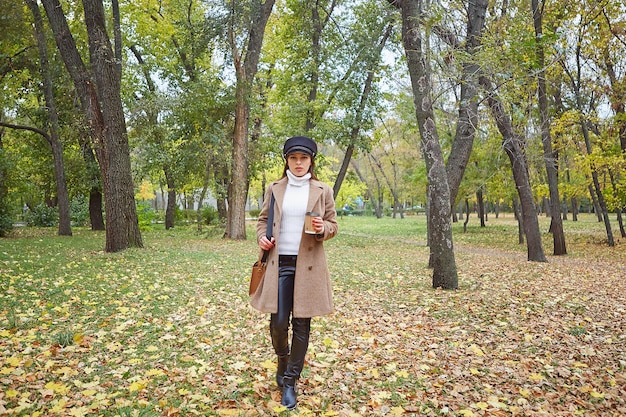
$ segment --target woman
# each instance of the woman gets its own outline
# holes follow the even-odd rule
[[[297,391],[296,384],[302,372],[309,340],[311,317],[330,314],[333,310],[331,283],[323,243],[334,236],[338,230],[333,190],[317,179],[314,170],[317,145],[312,139],[302,136],[288,138],[284,145],[283,154],[286,160],[283,176],[268,187],[257,225],[258,244],[261,249],[270,251],[265,276],[251,300],[251,305],[261,312],[270,313],[270,331],[273,347],[278,357],[276,382],[283,390],[281,404],[291,410],[295,408],[297,401]],[[304,232],[305,215],[308,211],[317,215],[312,218],[313,235]],[[267,225],[272,192],[275,199],[273,224]],[[288,337],[291,316],[292,338],[290,349]],[[266,236],[267,226],[272,227],[271,241]]]

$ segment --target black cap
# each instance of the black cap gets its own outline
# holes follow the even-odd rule
[[[283,150],[283,154],[285,158],[290,154],[298,152],[304,153],[309,155],[313,158],[317,153],[317,145],[311,138],[303,136],[295,136],[290,138],[285,142]]]

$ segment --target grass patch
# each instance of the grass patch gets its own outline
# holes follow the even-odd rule
[[[583,217],[579,223],[565,222],[569,255],[538,264],[525,261],[525,247],[517,244],[517,227],[512,217],[490,218],[486,229],[471,223],[465,234],[460,223],[453,225],[460,285],[460,291],[432,290],[424,215],[404,219],[351,217],[339,218],[340,234],[326,244],[334,285],[336,313],[313,320],[311,344],[302,381],[298,410],[290,415],[460,415],[505,412],[518,415],[567,414],[572,403],[591,415],[608,415],[625,407],[623,391],[626,336],[624,332],[624,247],[609,248],[601,244],[603,226]],[[112,254],[104,253],[104,233],[75,228],[73,238],[59,237],[53,229],[18,229],[13,237],[0,242],[0,414],[29,415],[243,415],[289,415],[279,407],[280,393],[273,382],[275,366],[268,333],[269,318],[252,310],[247,303],[248,270],[259,253],[254,241],[227,241],[214,234],[198,235],[192,225],[168,231],[157,227],[143,233],[145,247]],[[548,255],[550,235],[543,236]],[[249,224],[248,236],[254,236],[254,223]],[[547,230],[548,220],[541,219],[542,230]]]

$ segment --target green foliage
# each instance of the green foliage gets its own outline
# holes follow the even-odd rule
[[[215,207],[211,206],[207,206],[202,208],[201,212],[201,216],[204,224],[209,225],[216,225],[220,223],[219,214],[218,210]]]
[[[250,209],[248,213],[251,218],[258,218],[258,217],[260,214],[261,210],[259,209],[252,209],[251,211]]]
[[[0,237],[5,237],[13,228],[13,222],[8,208],[4,202],[0,200]]]
[[[147,230],[151,227],[157,216],[157,215],[150,202],[141,201],[136,203],[138,219],[139,226],[141,230]]]
[[[71,221],[74,225],[81,226],[85,225],[89,219],[90,214],[89,211],[89,203],[84,195],[76,195],[70,202],[70,217]]]
[[[28,226],[47,227],[51,227],[55,226],[58,222],[58,209],[55,207],[51,207],[44,203],[40,203],[32,210],[29,209],[25,214],[25,220]]]

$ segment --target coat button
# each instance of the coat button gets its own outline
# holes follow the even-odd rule
[[[309,265],[308,270],[311,271],[313,267],[311,265],[310,267]]]

